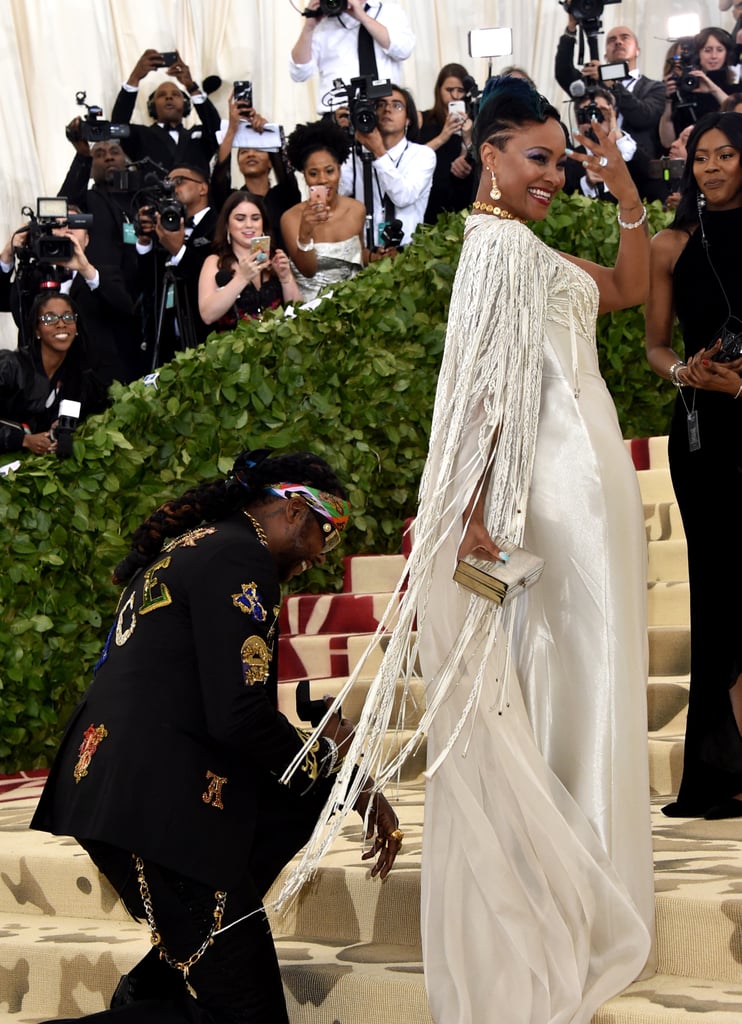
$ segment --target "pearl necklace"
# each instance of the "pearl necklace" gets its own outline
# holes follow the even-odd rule
[[[523,219],[514,215],[502,207],[490,205],[477,200],[472,203],[472,209],[488,213],[501,219],[514,220],[522,223],[526,223]]]
[[[262,546],[268,549],[268,539],[261,525],[247,510],[243,509],[243,513],[253,527],[257,535],[257,537]]]

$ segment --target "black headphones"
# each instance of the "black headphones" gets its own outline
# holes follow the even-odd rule
[[[149,96],[147,102],[147,110],[148,114],[153,121],[157,119],[156,109],[154,99],[156,91],[155,89]],[[184,119],[190,115],[192,109],[190,96],[185,91],[181,90],[181,94],[184,100],[183,119]]]

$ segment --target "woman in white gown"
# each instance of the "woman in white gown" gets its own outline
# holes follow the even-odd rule
[[[607,268],[554,252],[537,239],[523,221],[543,218],[564,180],[565,136],[556,110],[520,79],[502,78],[488,84],[474,131],[483,173],[456,275],[408,574],[410,583],[351,750],[382,785],[400,763],[382,764],[379,739],[391,714],[395,684],[419,655],[428,701],[418,735],[427,731],[428,757],[422,867],[422,923],[424,966],[430,1006],[435,1024],[587,1024],[598,1007],[637,978],[650,958],[654,924],[646,713],[646,549],[639,491],[609,393],[599,373],[595,337],[596,313],[643,302],[648,268],[646,214],[613,138],[595,124],[598,141],[579,157],[601,174],[618,202],[620,245],[615,267]],[[497,536],[522,544],[546,559],[542,581],[503,608],[451,581],[458,556],[498,559]]]
[[[297,126],[288,138],[287,154],[292,166],[301,169],[309,190],[309,198],[286,211],[281,218],[281,230],[299,288],[305,302],[314,299],[324,287],[353,277],[368,261],[368,252],[364,248],[365,207],[357,199],[339,194],[340,168],[351,152],[349,136],[335,124],[322,120],[313,123]]]

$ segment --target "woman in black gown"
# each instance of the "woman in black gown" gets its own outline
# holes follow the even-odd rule
[[[710,113],[700,120],[689,137],[680,201],[672,226],[653,237],[646,333],[648,362],[656,373],[677,385],[678,394],[670,430],[669,453],[671,475],[686,534],[690,583],[691,673],[683,775],[677,801],[662,809],[668,816],[742,817],[742,635],[736,591],[742,572],[742,551],[735,530],[742,508],[742,359],[736,356],[742,336],[742,293],[739,288],[739,241],[742,231],[742,113]],[[683,333],[686,360],[680,360],[671,347],[671,334],[675,315]],[[732,359],[723,351],[729,341]]]
[[[473,200],[476,187],[473,172],[473,159],[467,159],[471,152],[472,121],[466,108],[466,91],[465,82],[469,76],[465,68],[461,64],[451,63],[440,68],[434,88],[434,106],[420,113],[420,130],[418,141],[429,146],[436,152],[436,163],[431,190],[424,218],[425,223],[434,224],[439,214],[446,211],[454,212],[462,210],[470,205]],[[449,110],[449,102],[464,103],[466,109],[462,112]]]

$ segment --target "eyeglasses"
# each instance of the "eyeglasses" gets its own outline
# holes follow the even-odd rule
[[[176,188],[186,181],[200,184],[204,183],[203,181],[186,176],[179,175],[174,177],[169,177],[166,182]]]
[[[76,322],[78,318],[77,313],[66,312],[61,314],[51,313],[44,313],[38,316],[38,322],[47,325],[55,325],[61,320],[66,324],[70,324]]]
[[[402,112],[406,110],[406,106],[402,101],[396,100],[389,101],[383,100],[378,100],[375,104],[375,110],[378,111],[388,108],[392,109],[396,112]]]

